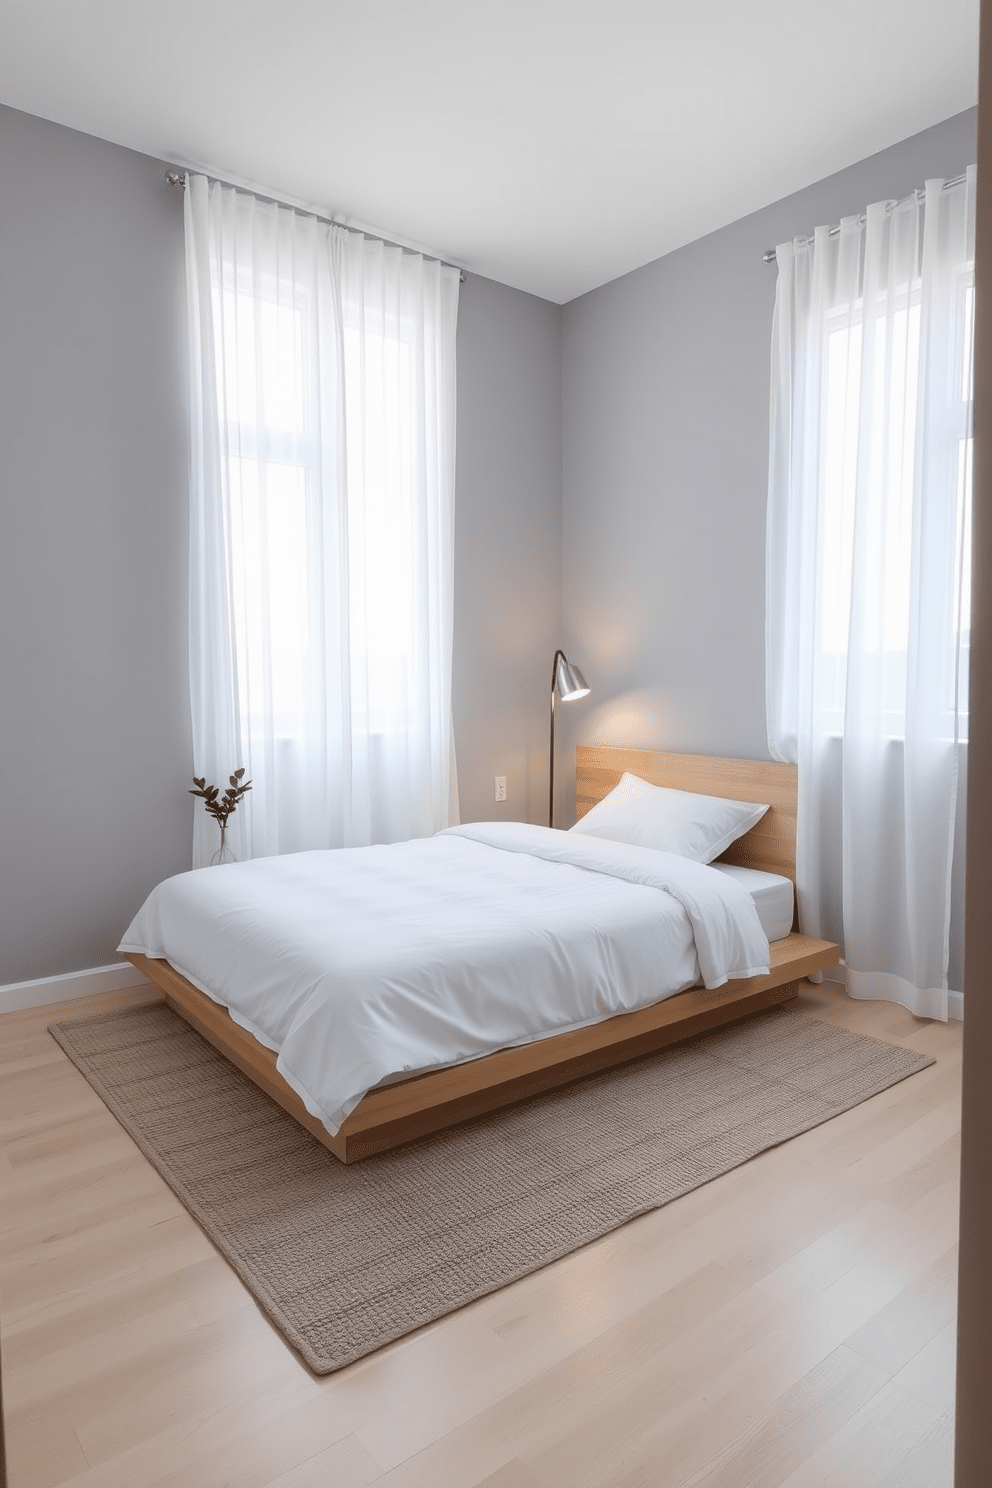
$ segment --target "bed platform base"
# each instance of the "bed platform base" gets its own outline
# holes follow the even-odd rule
[[[128,959],[162,991],[172,1008],[345,1163],[372,1155],[663,1048],[785,1002],[797,995],[800,978],[837,962],[837,947],[795,932],[772,944],[769,975],[729,982],[717,990],[693,989],[654,1005],[590,1026],[369,1091],[333,1137],[277,1072],[275,1055],[233,1021],[226,1009],[199,991],[167,962],[134,954]]]

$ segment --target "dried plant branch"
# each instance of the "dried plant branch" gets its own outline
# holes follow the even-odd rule
[[[217,822],[223,832],[226,828],[229,817],[233,814],[242,798],[252,787],[252,782],[243,780],[246,770],[242,767],[229,777],[229,785],[222,796],[217,785],[207,785],[205,777],[193,777],[196,788],[188,793],[204,800],[206,810]]]

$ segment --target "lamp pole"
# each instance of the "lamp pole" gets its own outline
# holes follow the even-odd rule
[[[558,659],[565,656],[560,648],[556,650],[552,666],[550,704],[550,754],[549,777],[549,828],[553,826],[554,799],[555,729],[555,708],[557,673]]]
[[[552,666],[550,706],[549,810],[549,827],[553,827],[554,801],[554,784],[556,691],[563,701],[570,701],[587,695],[590,690],[580,670],[569,663],[563,651],[559,647],[555,653]]]

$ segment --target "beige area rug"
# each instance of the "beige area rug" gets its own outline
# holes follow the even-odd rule
[[[798,1009],[778,1010],[400,1149],[346,1167],[162,1003],[56,1025],[52,1034],[312,1369],[324,1374],[548,1263],[851,1107],[933,1062],[927,1057],[833,1027]]]

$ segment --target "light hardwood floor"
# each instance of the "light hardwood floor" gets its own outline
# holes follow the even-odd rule
[[[826,983],[803,996],[827,1020],[936,1055],[937,1066],[573,1255],[328,1378],[313,1378],[45,1030],[47,1022],[156,995],[121,993],[0,1018],[0,1337],[11,1488],[222,1488],[359,1488],[635,1488],[949,1488],[952,1425],[961,1026],[920,1023],[890,1004],[857,1004]]]

